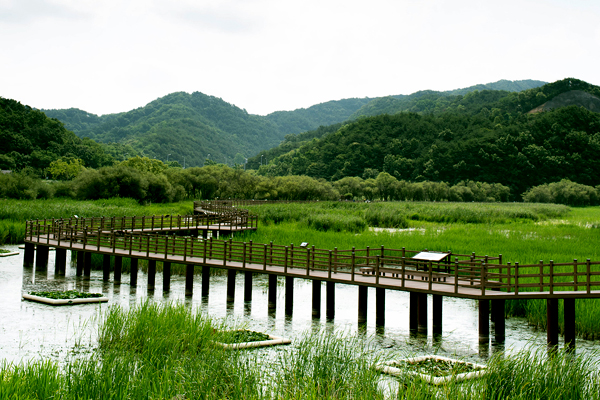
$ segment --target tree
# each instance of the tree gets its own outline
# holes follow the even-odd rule
[[[82,160],[77,158],[71,157],[63,157],[51,162],[49,168],[48,166],[47,171],[54,179],[61,180],[71,180],[75,178],[79,173],[85,169]]]

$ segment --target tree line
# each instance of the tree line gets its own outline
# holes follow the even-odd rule
[[[87,170],[76,162],[56,164],[57,171],[62,174],[68,172],[75,175],[64,175],[62,180],[44,180],[23,172],[0,175],[0,198],[32,199],[58,197],[86,200],[119,197],[133,198],[142,203],[172,202],[190,199],[322,200],[371,201],[441,201],[464,202],[504,202],[512,200],[510,188],[501,184],[472,181],[462,181],[452,185],[448,183],[431,181],[413,182],[397,179],[386,171],[369,178],[345,177],[334,182],[300,175],[282,176],[260,176],[254,170],[248,171],[219,164],[184,169],[175,165],[167,165],[161,161],[144,157],[133,157],[116,165]],[[552,202],[578,206],[599,204],[600,189],[564,180],[558,183],[541,185],[522,194],[522,200],[530,202]]]

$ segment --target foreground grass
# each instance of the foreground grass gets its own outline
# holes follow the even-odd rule
[[[75,358],[68,360],[61,366],[54,362],[40,360],[22,364],[0,364],[0,399],[300,399],[542,399],[573,398],[600,399],[600,380],[598,366],[589,359],[559,352],[550,358],[544,351],[524,351],[512,356],[496,355],[488,363],[489,372],[482,379],[460,383],[454,382],[439,388],[406,376],[401,378],[385,378],[372,367],[384,357],[374,352],[367,341],[352,336],[322,331],[307,333],[290,346],[274,351],[232,351],[213,344],[215,332],[226,328],[224,324],[195,313],[183,305],[159,305],[146,302],[127,311],[118,307],[111,308],[102,323],[96,352],[89,358]],[[386,358],[398,359],[399,355],[387,354]]]

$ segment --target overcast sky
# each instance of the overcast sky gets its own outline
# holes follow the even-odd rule
[[[501,80],[535,79],[551,82],[571,76],[600,86],[600,0],[519,0],[492,1],[386,0],[63,0],[0,0],[0,96],[14,99],[36,108],[78,108],[97,114],[125,112],[176,91],[200,92],[220,98],[252,113],[264,115],[277,110],[291,110],[342,98],[409,94],[423,89],[448,90]]]

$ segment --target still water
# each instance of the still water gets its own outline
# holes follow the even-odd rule
[[[185,280],[184,276],[172,276],[171,291],[163,294],[161,273],[156,274],[156,291],[147,291],[147,277],[140,270],[137,287],[128,285],[129,275],[123,274],[123,283],[102,282],[102,271],[93,271],[89,280],[76,277],[68,257],[66,276],[54,276],[54,252],[50,252],[48,270],[35,272],[35,268],[23,268],[23,250],[14,245],[2,248],[21,252],[18,256],[0,258],[0,360],[15,362],[46,358],[62,361],[73,354],[90,352],[95,346],[99,321],[109,306],[118,305],[127,308],[147,300],[162,302],[183,302],[193,309],[219,319],[226,319],[250,329],[293,339],[309,331],[322,329],[360,335],[374,343],[381,350],[403,355],[440,354],[481,362],[497,351],[514,352],[526,347],[545,346],[545,332],[529,327],[524,319],[512,318],[506,320],[506,342],[502,345],[494,344],[480,345],[478,339],[478,314],[477,301],[444,297],[443,310],[443,336],[433,340],[430,320],[428,335],[416,336],[409,334],[409,293],[386,290],[386,327],[375,327],[375,289],[369,289],[368,320],[363,326],[357,323],[358,290],[356,286],[336,284],[336,299],[335,320],[325,319],[325,283],[323,287],[321,319],[312,319],[312,281],[295,278],[293,316],[286,316],[284,308],[285,293],[284,278],[279,278],[276,310],[269,312],[267,308],[267,275],[254,275],[252,302],[243,302],[244,279],[242,273],[237,276],[235,303],[226,302],[226,276],[211,276],[209,297],[202,298],[200,276],[195,277],[193,297],[184,296]],[[56,307],[22,300],[21,293],[36,290],[72,290],[104,293],[109,299],[109,303]],[[577,339],[577,352],[589,354],[598,359],[598,342]],[[430,298],[428,316],[432,315]]]

